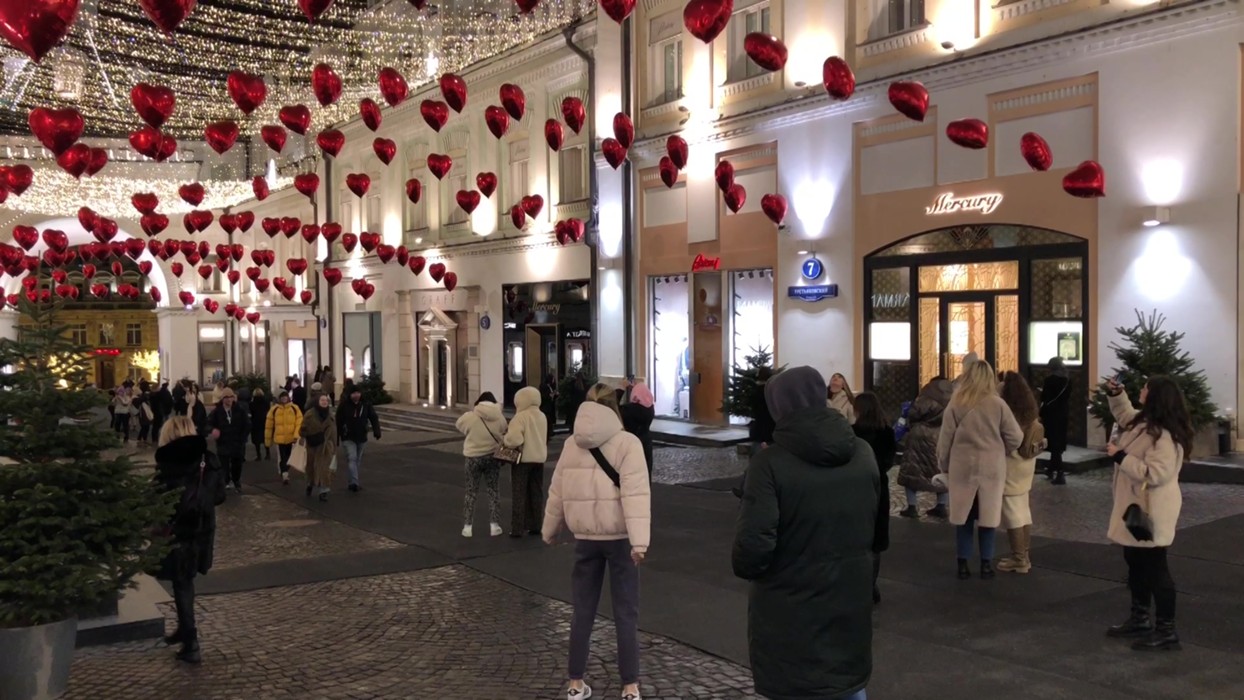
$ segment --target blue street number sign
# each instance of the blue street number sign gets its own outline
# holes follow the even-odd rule
[[[827,285],[793,286],[788,288],[788,297],[792,299],[811,302],[821,301],[827,298],[836,298],[838,295],[838,284],[829,284]]]
[[[819,279],[822,275],[824,271],[822,262],[816,258],[810,258],[805,260],[802,266],[802,275],[805,279],[812,280]]]

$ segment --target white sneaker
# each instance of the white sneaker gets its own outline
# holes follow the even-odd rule
[[[473,525],[465,525],[462,530],[462,536],[466,538],[471,538],[473,535]]]
[[[282,475],[282,480],[284,485],[288,485],[290,482],[290,478],[288,473],[286,473]]]
[[[490,523],[490,532],[493,537],[499,536],[503,534],[503,528],[497,523]]]
[[[592,691],[591,687],[585,684],[582,689],[569,688],[566,695],[567,700],[586,700],[592,697]]]
[[[636,693],[624,693],[622,696],[622,700],[642,700],[640,695],[637,691]]]

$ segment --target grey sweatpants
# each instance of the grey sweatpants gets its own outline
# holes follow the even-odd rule
[[[572,572],[572,597],[574,610],[571,628],[569,659],[569,679],[582,680],[586,671],[592,630],[597,613],[606,567],[610,575],[610,589],[616,631],[619,671],[623,685],[637,683],[639,679],[638,617],[639,613],[639,571],[631,556],[631,545],[628,539],[602,541],[576,540],[574,566]]]

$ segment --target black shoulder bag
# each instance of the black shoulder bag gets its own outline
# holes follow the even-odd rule
[[[620,489],[620,475],[612,466],[604,456],[602,452],[599,448],[591,448],[590,452],[600,467],[611,480],[616,487]]]

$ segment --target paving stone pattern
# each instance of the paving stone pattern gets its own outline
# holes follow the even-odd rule
[[[130,699],[135,700],[214,700],[288,698],[332,700],[350,698],[526,698],[547,700],[561,696],[571,608],[566,604],[525,591],[460,565],[437,569],[201,598],[197,607],[205,664],[192,668],[174,661],[172,651],[157,642],[137,642],[78,650],[66,700]],[[664,638],[641,633],[643,697],[654,700],[755,698],[748,670]],[[596,627],[587,677],[599,698],[620,696],[612,623],[601,618]],[[171,606],[165,612],[171,629],[174,618]]]

